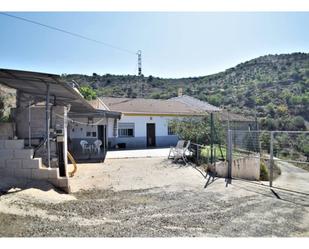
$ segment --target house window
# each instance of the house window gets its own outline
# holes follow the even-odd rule
[[[86,132],[86,136],[89,137],[96,137],[96,132]]]
[[[134,123],[118,123],[118,136],[121,137],[134,137]]]
[[[173,126],[168,125],[168,135],[175,135],[175,133],[172,127]]]

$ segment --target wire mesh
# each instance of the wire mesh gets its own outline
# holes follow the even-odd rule
[[[309,183],[309,131],[257,131],[231,130],[230,135],[231,145],[227,147],[228,153],[231,152],[231,160],[244,157],[258,157],[260,166],[260,181],[269,181],[270,187],[282,187],[290,190],[303,191]]]

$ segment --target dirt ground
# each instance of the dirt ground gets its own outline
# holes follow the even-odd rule
[[[61,236],[98,237],[173,237],[177,236],[242,237],[282,237],[309,236],[309,194],[274,188],[272,192],[268,187],[259,182],[252,182],[233,180],[231,184],[227,185],[224,179],[211,179],[205,188],[207,180],[198,170],[190,166],[184,166],[172,163],[162,158],[144,158],[140,159],[109,159],[104,164],[80,165],[77,174],[72,180],[74,193],[70,195],[65,195],[58,192],[46,183],[41,182],[33,183],[16,182],[15,188],[8,190],[9,183],[15,182],[12,178],[0,185],[2,192],[0,199],[0,236],[42,236],[57,237]],[[92,183],[85,189],[87,183]]]

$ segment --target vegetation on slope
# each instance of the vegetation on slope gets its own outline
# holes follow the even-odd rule
[[[164,99],[177,96],[177,89],[182,86],[184,94],[199,98],[215,105],[224,107],[234,112],[253,116],[256,109],[257,115],[261,122],[262,128],[267,129],[290,130],[306,130],[305,121],[309,121],[309,54],[303,53],[294,53],[292,54],[268,55],[257,58],[240,64],[223,72],[207,76],[176,79],[165,79],[151,76],[145,77],[141,77],[130,75],[122,75],[124,76],[106,74],[101,76],[95,73],[91,76],[75,74],[71,75],[63,75],[63,79],[77,81],[80,85],[92,87],[96,92],[98,96],[133,97],[156,98],[162,98]]]

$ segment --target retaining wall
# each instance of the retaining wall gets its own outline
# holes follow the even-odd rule
[[[240,159],[234,159],[232,163],[232,177],[237,178],[239,178],[249,180],[259,180],[260,178],[260,159],[261,158],[257,157],[247,156],[249,157],[238,158]],[[216,163],[216,171],[218,176],[223,177],[227,177],[228,175],[228,163],[226,162],[218,162],[220,163]]]

